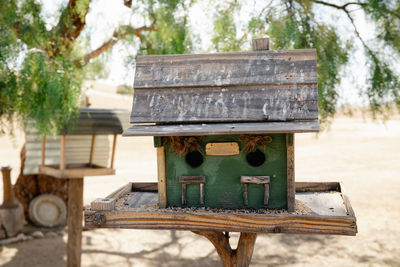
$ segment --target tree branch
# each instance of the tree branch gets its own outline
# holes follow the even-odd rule
[[[358,2],[349,2],[343,5],[338,5],[330,3],[323,1],[315,0],[314,3],[320,4],[332,7],[338,9],[346,10],[347,7],[351,5],[355,5],[364,6],[368,5],[366,3]]]
[[[129,8],[131,8],[132,4],[132,0],[124,0],[124,5]]]
[[[351,23],[354,29],[354,31],[357,37],[361,42],[366,49],[371,53],[372,53],[371,49],[370,49],[362,38],[360,34],[357,29],[356,24],[355,26],[354,20],[350,14],[346,9],[345,12]]]
[[[113,46],[119,41],[125,39],[127,36],[132,34],[136,36],[142,41],[144,40],[143,31],[156,31],[157,29],[153,23],[152,25],[148,26],[143,26],[138,28],[134,28],[130,26],[125,26],[123,27],[119,30],[114,31],[113,35],[112,36],[109,40],[105,42],[96,49],[85,55],[83,59],[84,61],[83,65],[86,65],[92,59],[97,57],[101,54],[109,49]]]
[[[338,9],[342,10],[346,15],[349,19],[354,29],[354,31],[357,37],[361,42],[365,49],[367,49],[369,53],[373,54],[372,50],[370,49],[361,36],[356,26],[353,18],[351,15],[349,10],[347,10],[347,7],[351,5],[355,5],[364,6],[368,5],[366,3],[356,2],[349,2],[341,6],[337,5],[322,1],[316,0],[312,2],[314,2],[315,3],[320,4],[332,7]]]
[[[89,10],[89,5],[90,1],[85,5],[78,5],[78,0],[69,0],[68,5],[65,11],[60,18],[59,24],[61,31],[61,36],[70,40],[73,41],[79,36],[84,27],[86,23],[85,19],[87,14]]]

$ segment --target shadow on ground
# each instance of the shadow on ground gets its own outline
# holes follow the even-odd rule
[[[165,231],[99,229],[92,231],[85,231],[83,235],[82,266],[98,267],[103,266],[186,266],[192,267],[213,266],[222,266],[213,246],[207,239],[187,231]],[[400,255],[388,245],[372,239],[371,243],[354,237],[310,235],[260,234],[257,239],[251,266],[308,266],[312,265],[339,266],[363,266],[367,265],[386,266],[400,266]],[[35,267],[66,266],[66,237],[64,233],[64,237],[59,237],[36,239],[9,245],[2,247],[0,254],[0,265],[5,267],[26,266]],[[231,245],[235,248],[238,238],[238,233],[231,233]],[[382,256],[380,258],[374,257],[377,253]]]
[[[28,266],[32,267],[47,266],[66,266],[66,244],[62,237],[58,235],[58,237],[35,239],[17,243],[8,245],[1,248],[0,257],[0,265],[4,267],[11,267]],[[9,257],[5,256],[6,257],[2,257],[3,251],[15,251],[16,253]]]

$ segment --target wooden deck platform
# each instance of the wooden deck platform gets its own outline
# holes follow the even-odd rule
[[[298,209],[294,212],[259,210],[248,211],[244,210],[221,210],[202,208],[174,208],[160,209],[157,205],[157,183],[130,183],[103,199],[96,200],[114,204],[100,206],[92,202],[92,208],[85,210],[85,227],[140,229],[150,229],[204,231],[215,231],[269,233],[318,234],[356,235],[357,231],[356,218],[353,210],[341,184],[336,182],[328,183],[311,183],[297,182],[296,187],[296,201],[307,208],[307,212]]]
[[[111,175],[115,174],[115,169],[107,167],[100,166],[93,164],[67,164],[65,169],[60,169],[59,164],[53,165],[45,165],[39,166],[39,173],[61,179],[80,178],[88,176],[92,176]]]

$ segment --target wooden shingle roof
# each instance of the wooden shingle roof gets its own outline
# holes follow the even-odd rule
[[[249,130],[245,123],[253,123],[254,131],[271,132],[299,132],[318,131],[318,95],[316,49],[303,49],[301,50],[281,50],[246,52],[184,55],[141,56],[137,59],[132,110],[130,121],[136,124],[152,123],[158,125],[136,125],[127,130],[123,135],[182,135],[186,132],[192,135],[231,133],[236,133]]]

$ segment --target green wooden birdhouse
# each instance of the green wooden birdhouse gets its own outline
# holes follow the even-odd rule
[[[131,121],[134,125],[123,134],[127,136],[153,136],[157,147],[159,207],[199,207],[245,209],[287,209],[293,212],[295,199],[294,176],[294,133],[315,132],[319,130],[318,119],[318,97],[316,51],[313,49],[269,51],[267,39],[253,40],[253,52],[218,53],[212,54],[144,56],[137,58]]]

